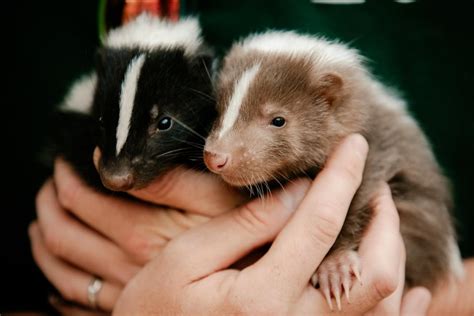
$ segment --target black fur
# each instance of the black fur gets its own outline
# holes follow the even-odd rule
[[[92,163],[92,154],[96,145],[100,148],[102,155],[100,164],[111,171],[126,166],[132,171],[136,180],[135,188],[143,187],[160,174],[180,164],[193,168],[205,169],[202,159],[202,149],[207,135],[216,116],[212,85],[209,72],[211,68],[212,55],[207,52],[190,57],[184,55],[184,49],[157,49],[153,51],[146,51],[138,49],[113,49],[105,47],[99,50],[96,70],[98,78],[90,115],[74,113],[61,113],[57,115],[54,134],[52,138],[57,152],[69,161],[87,182],[97,187],[101,187],[99,177]],[[119,155],[116,157],[116,133],[119,115],[119,102],[121,87],[128,66],[133,58],[145,53],[146,58],[139,76],[129,135]],[[155,132],[157,122],[164,116],[169,116],[174,119],[171,130]],[[155,120],[150,113],[154,105],[158,105],[159,113]],[[195,131],[195,134],[178,122],[178,121]],[[132,160],[141,156],[140,162]]]
[[[75,169],[81,176],[87,184],[97,188],[103,188],[100,178],[92,162],[92,154],[96,144],[99,135],[98,124],[90,115],[74,112],[54,111],[50,118],[51,124],[48,125],[49,143],[47,147],[48,152],[44,153],[43,158],[46,158],[46,164],[52,167],[55,156],[62,156],[66,161],[70,162]]]

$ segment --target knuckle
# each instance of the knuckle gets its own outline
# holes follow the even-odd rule
[[[127,245],[128,251],[135,260],[139,262],[148,262],[152,257],[154,250],[154,245],[151,240],[150,236],[146,236],[146,234],[137,230],[133,230],[130,236],[127,240]]]
[[[327,208],[324,212],[325,214],[316,213],[315,218],[314,222],[316,226],[311,231],[309,235],[316,242],[320,244],[332,245],[339,233],[341,228],[341,225],[335,216],[329,213],[335,213],[330,211],[335,208]]]
[[[114,265],[110,265],[112,266],[112,270],[111,274],[113,279],[116,280],[123,285],[126,285],[138,272],[138,266],[135,266],[130,263],[121,263]]]
[[[80,302],[81,300],[77,290],[75,290],[71,282],[62,282],[61,284],[57,284],[57,289],[61,294],[61,295],[65,300],[69,301]]]
[[[397,289],[398,285],[398,276],[396,273],[392,273],[387,271],[377,271],[374,276],[373,282],[375,291],[379,299],[383,299],[391,294]]]
[[[67,247],[64,247],[63,240],[55,230],[45,230],[44,233],[44,240],[46,248],[54,255],[56,256],[60,256],[64,255],[64,251]]]
[[[81,190],[81,186],[70,186],[58,185],[57,188],[57,193],[59,202],[62,206],[67,208],[71,208],[75,205]]]
[[[268,226],[268,221],[264,218],[263,214],[256,209],[252,202],[243,206],[233,213],[233,218],[237,224],[247,232],[253,235],[257,235],[267,231]]]

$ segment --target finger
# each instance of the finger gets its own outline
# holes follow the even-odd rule
[[[93,154],[93,162],[95,167],[98,172],[99,169],[99,161],[101,156],[101,152],[99,148],[100,147],[95,147]]]
[[[48,180],[42,187],[37,196],[36,205],[39,225],[44,236],[46,246],[51,253],[94,275],[100,275],[109,280],[116,283],[126,284],[131,277],[133,277],[140,268],[137,264],[131,262],[127,255],[118,247],[113,243],[67,214],[61,207],[58,202],[52,181]]]
[[[374,211],[374,216],[362,241],[359,250],[362,266],[362,284],[357,282],[353,287],[351,291],[351,301],[350,308],[361,312],[365,312],[375,307],[381,300],[386,298],[396,291],[399,284],[400,273],[405,257],[403,242],[400,235],[399,217],[390,192],[389,186],[383,183],[372,204]]]
[[[450,314],[461,315],[474,315],[474,301],[472,298],[472,293],[474,293],[474,258],[466,258],[463,262],[463,276],[459,277],[455,275],[451,275],[444,280],[434,294],[428,313],[430,315],[446,315]]]
[[[58,290],[65,299],[79,303],[88,306],[87,289],[92,276],[64,263],[49,253],[44,244],[38,225],[35,223],[29,226],[29,232],[33,256],[35,261],[46,277]],[[99,307],[104,310],[112,310],[113,307],[120,293],[121,289],[118,285],[105,281],[97,297],[97,302]]]
[[[186,282],[202,278],[213,272],[226,268],[252,250],[273,239],[289,218],[309,187],[309,181],[301,179],[287,186],[285,190],[280,190],[263,199],[257,199],[240,208],[213,219],[207,223],[199,226],[184,233],[169,243],[162,253],[162,257],[167,265],[175,271],[178,271],[179,275],[170,277]]]
[[[270,289],[284,293],[288,287],[295,289],[295,295],[299,295],[302,289],[307,286],[312,275],[333,244],[341,228],[351,201],[361,181],[368,148],[367,143],[361,135],[353,135],[346,138],[336,149],[329,159],[326,166],[319,174],[293,217],[277,237],[271,248],[261,260],[256,263],[255,277],[265,278]]]
[[[129,191],[130,194],[142,200],[156,204],[165,205],[174,208],[185,210],[192,213],[208,216],[214,216],[233,209],[247,201],[246,197],[233,188],[224,183],[220,178],[213,174],[178,167],[162,175],[143,189]],[[100,156],[100,149],[96,147],[93,158],[97,169]]]
[[[71,316],[106,316],[110,314],[101,311],[95,310],[69,302],[65,301],[58,296],[50,296],[48,300],[53,307],[60,315]]]
[[[342,314],[349,310],[351,314],[363,314],[384,315],[389,314],[398,315],[398,309],[400,305],[400,294],[403,287],[403,282],[399,282],[404,276],[405,251],[399,230],[399,219],[397,211],[392,199],[388,185],[382,184],[372,204],[374,215],[359,248],[362,265],[361,283],[356,282],[351,289],[351,299],[350,303],[344,298],[342,304]],[[323,293],[308,286],[304,293],[308,295],[313,295],[313,289],[317,297],[314,301],[324,301]],[[387,302],[381,301],[388,298]]]
[[[163,204],[174,208],[186,210],[188,212],[209,216],[215,216],[235,208],[249,199],[225,183],[219,178],[216,175],[178,167],[162,175],[143,189],[130,191],[129,193],[143,200],[158,204]]]
[[[400,311],[402,303],[402,298],[405,287],[405,252],[403,242],[400,235],[400,248],[399,260],[398,285],[395,291],[387,297],[381,301],[371,310],[370,315],[401,315]]]
[[[411,289],[407,292],[403,298],[400,315],[404,316],[408,316],[417,315],[417,316],[426,315],[431,301],[431,294],[427,288],[421,287],[416,287]]]
[[[170,239],[193,226],[209,220],[205,217],[200,215],[190,215],[174,210],[162,208],[139,202],[100,193],[85,185],[65,161],[57,159],[55,163],[54,179],[60,204],[71,212],[88,225],[109,238],[134,257],[140,263],[144,263],[154,256]]]

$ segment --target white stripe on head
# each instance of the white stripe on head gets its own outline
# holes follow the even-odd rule
[[[120,111],[116,134],[117,141],[116,142],[116,155],[118,156],[127,139],[130,127],[130,122],[132,114],[139,76],[143,65],[145,61],[145,55],[143,54],[134,58],[130,63],[125,74],[124,79],[122,83],[119,107]]]
[[[230,130],[235,123],[238,117],[242,103],[252,82],[255,78],[259,69],[260,69],[260,64],[256,64],[244,72],[239,80],[235,83],[234,90],[233,94],[231,98],[228,106],[224,115],[220,132],[218,138],[221,138],[224,134]]]

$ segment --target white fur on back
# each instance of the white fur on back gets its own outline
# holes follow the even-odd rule
[[[127,68],[121,88],[120,102],[119,104],[120,108],[119,117],[116,134],[117,139],[116,144],[116,155],[118,156],[128,137],[130,126],[130,122],[133,110],[138,81],[142,67],[145,61],[145,55],[143,54],[133,59],[132,60]]]
[[[158,48],[183,48],[188,56],[194,54],[202,44],[201,31],[197,18],[186,18],[176,22],[165,20],[146,14],[142,14],[134,20],[121,27],[110,31],[104,42],[105,47],[118,48],[128,47],[133,48],[137,47],[141,49],[150,50]]]
[[[70,89],[63,103],[60,107],[61,110],[66,111],[72,111],[87,114],[89,114],[91,110],[95,91],[97,81],[97,77],[96,73],[92,73],[83,77],[76,81]]]
[[[449,261],[451,273],[453,273],[456,278],[461,279],[463,278],[465,271],[464,273],[464,268],[459,248],[454,238],[452,237],[451,236],[448,242],[449,260]]]
[[[324,63],[325,65],[332,64],[342,64],[358,68],[361,62],[361,58],[357,51],[335,41],[329,41],[325,39],[307,35],[303,35],[290,31],[270,31],[265,33],[251,36],[245,39],[240,43],[244,49],[255,50],[263,52],[289,55],[294,56],[312,56],[314,61]]]
[[[396,90],[387,87],[383,85],[377,81],[371,81],[371,87],[373,91],[380,91],[382,92],[375,95],[376,99],[375,98],[376,103],[383,107],[387,108],[389,110],[405,114],[404,115],[404,123],[417,125],[416,121],[407,113],[407,106],[405,102],[399,95]]]
[[[242,103],[248,91],[251,84],[258,72],[260,68],[260,64],[257,64],[252,67],[246,70],[235,84],[233,93],[225,112],[221,128],[217,137],[220,138],[229,130],[230,130],[235,123],[238,117]]]

